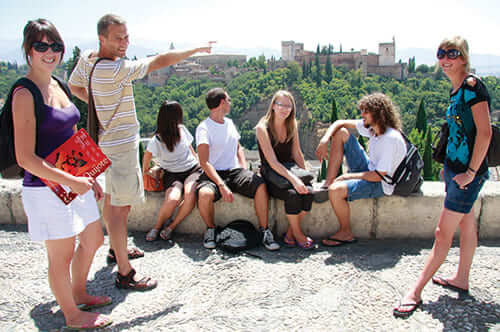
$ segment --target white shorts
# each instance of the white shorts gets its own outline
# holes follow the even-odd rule
[[[65,205],[49,187],[27,187],[23,186],[22,193],[22,200],[28,221],[28,229],[30,236],[33,241],[40,241],[61,239],[73,237],[81,233],[89,224],[100,219],[100,215],[93,191],[89,190],[86,194],[77,196],[69,205]]]

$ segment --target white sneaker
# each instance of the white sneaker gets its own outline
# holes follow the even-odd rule
[[[203,246],[207,249],[212,249],[216,248],[215,235],[215,228],[208,228],[205,233],[204,235],[204,239]]]
[[[267,250],[272,251],[278,250],[280,249],[280,245],[274,240],[272,232],[268,229],[266,229],[262,231],[263,237],[262,242],[264,246]]]

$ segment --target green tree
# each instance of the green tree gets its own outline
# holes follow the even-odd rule
[[[332,81],[333,77],[333,72],[330,57],[328,54],[325,67],[325,78],[326,82],[330,83]]]
[[[426,133],[427,129],[427,117],[425,109],[424,101],[423,97],[420,102],[419,107],[417,113],[416,122],[416,126],[415,126],[422,134]]]
[[[429,181],[435,180],[434,179],[433,169],[432,148],[432,133],[431,128],[429,125],[425,138],[425,147],[423,156],[424,166],[423,174],[424,180]]]
[[[88,109],[88,105],[75,96],[73,96],[72,100],[75,105],[78,109],[80,113],[80,119],[76,126],[79,128],[87,128]],[[66,62],[65,67],[68,77],[70,76],[77,64],[80,57],[81,51],[79,47],[75,46],[72,53],[72,57]]]

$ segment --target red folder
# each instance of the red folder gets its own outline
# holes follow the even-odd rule
[[[95,178],[106,170],[112,163],[104,154],[90,137],[86,131],[82,128],[44,159],[56,167],[75,176],[85,176]],[[41,180],[59,197],[64,204],[69,204],[78,194],[66,191],[61,185],[55,182],[41,178]]]

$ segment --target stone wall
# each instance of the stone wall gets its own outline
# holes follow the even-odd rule
[[[432,239],[444,200],[444,184],[440,182],[425,182],[422,188],[422,194],[409,197],[393,196],[376,199],[363,199],[351,203],[351,223],[355,237],[374,239],[397,238],[413,238]],[[487,181],[474,207],[478,225],[480,239],[500,239],[500,186],[498,182]],[[27,222],[21,202],[21,180],[0,180],[0,223],[13,224],[23,224]],[[303,220],[302,227],[305,233],[316,239],[325,237],[338,229],[338,223],[329,202],[313,203],[312,211]],[[234,203],[217,202],[215,206],[215,216],[216,224],[222,226],[235,219],[247,219],[257,226],[257,221],[252,200],[236,194]],[[132,207],[128,224],[129,230],[147,231],[155,224],[157,212],[164,197],[163,193],[146,193],[146,203]],[[280,235],[286,231],[288,224],[284,211],[283,201],[269,199],[269,224],[274,233]],[[196,208],[176,229],[176,233],[202,235],[206,228]]]

